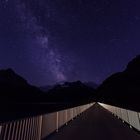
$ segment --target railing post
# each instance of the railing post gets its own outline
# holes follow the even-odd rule
[[[68,118],[67,114],[67,110],[65,110],[65,113],[66,117],[65,115],[66,119],[66,126],[67,124]]]
[[[139,131],[140,129],[140,117],[138,112],[137,112],[139,124]]]
[[[5,126],[5,131],[3,136],[3,140],[7,140],[6,139],[8,128],[9,125],[7,123]]]
[[[27,140],[31,139],[30,138],[30,128],[31,130],[30,126],[31,122],[31,118],[29,118],[28,121],[28,128],[27,135],[28,133],[27,138]]]
[[[40,116],[39,119],[39,140],[41,140],[41,136],[42,128],[42,116]]]
[[[24,140],[25,134],[24,134],[26,130],[25,127],[25,120],[23,120],[23,125],[21,134],[22,140]],[[14,140],[14,139],[13,138],[13,140]]]
[[[127,114],[128,122],[130,124],[129,116],[128,111],[129,110],[126,110]],[[130,127],[131,128],[132,128],[131,124]]]
[[[7,135],[8,133],[7,138],[8,136],[7,140],[8,140],[12,139],[10,137],[11,132],[12,128],[11,130],[12,126],[12,123],[9,124],[9,129]]]
[[[58,116],[59,118],[59,113],[57,111],[56,116],[56,132],[58,132],[59,124],[59,120]]]
[[[0,126],[0,136],[1,138],[1,134],[2,126]]]

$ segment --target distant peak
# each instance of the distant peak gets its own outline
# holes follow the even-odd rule
[[[126,71],[139,71],[140,69],[140,55],[137,55],[136,57],[129,62],[127,66]]]
[[[88,86],[96,89],[99,85],[94,82],[90,81],[83,83]]]
[[[25,84],[23,85],[27,84],[27,81],[19,75],[14,72],[15,71],[10,68],[9,68],[7,69],[0,70],[0,82],[3,83],[19,84]]]
[[[15,74],[14,70],[10,68],[9,68],[5,70],[6,72],[13,73]]]
[[[14,69],[9,68],[8,69],[4,69],[0,70],[1,72],[5,72],[16,73],[12,70]]]

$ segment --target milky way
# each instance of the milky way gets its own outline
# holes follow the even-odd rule
[[[20,16],[22,21],[24,24],[25,31],[26,30],[30,30],[31,33],[33,33],[35,43],[36,41],[37,43],[37,47],[43,51],[44,51],[44,53],[43,57],[39,55],[43,55],[36,52],[34,53],[38,55],[39,58],[38,58],[40,62],[43,66],[43,67],[48,66],[48,68],[51,72],[53,76],[56,81],[66,81],[66,77],[63,72],[63,66],[61,61],[61,55],[52,48],[51,47],[49,44],[48,33],[46,33],[45,29],[42,28],[44,27],[39,26],[36,17],[31,14],[29,10],[26,9],[26,5],[23,3],[19,3],[17,6],[17,7],[19,11],[19,16]]]

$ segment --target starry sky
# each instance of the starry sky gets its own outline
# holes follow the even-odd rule
[[[0,69],[11,68],[26,79],[32,84],[39,86],[44,85],[52,84],[63,81],[73,81],[77,80],[86,81],[93,81],[99,84],[112,73],[124,70],[127,63],[136,55],[140,54],[140,0],[0,0]]]

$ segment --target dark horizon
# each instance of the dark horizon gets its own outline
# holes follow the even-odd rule
[[[102,83],[102,81],[112,74],[119,71],[123,71],[130,60],[140,53],[140,43],[139,39],[140,33],[140,0],[131,1],[123,0],[125,1],[118,0],[114,1],[108,0],[58,0],[34,0],[34,4],[31,0],[2,0],[0,4],[0,69],[12,68],[17,73],[26,79],[30,83],[37,86],[50,85],[63,81],[75,81],[79,80],[85,82],[92,81],[98,84]]]

